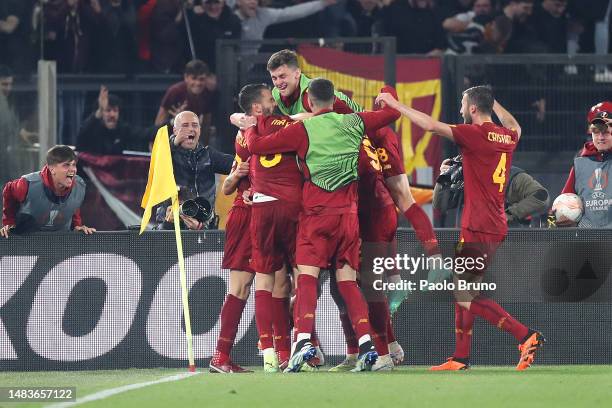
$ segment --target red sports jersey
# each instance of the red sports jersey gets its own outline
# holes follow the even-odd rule
[[[253,155],[250,161],[250,167],[249,178],[254,192],[261,193],[278,199],[292,202],[301,203],[302,197],[302,193],[303,177],[299,169],[295,153],[288,153],[286,152],[259,156],[260,155]],[[259,117],[257,133],[262,136],[268,135],[294,122],[288,116],[276,115]]]
[[[378,129],[376,132],[370,132],[368,135],[373,143],[381,163],[383,175],[384,179],[403,174],[405,174],[405,169],[402,158],[400,153],[399,140],[397,135],[389,126]]]
[[[309,139],[307,131],[302,123],[295,123],[266,136],[261,136],[257,134],[258,129],[249,128],[245,133],[249,149],[254,153],[265,154],[288,152],[296,152],[302,163],[305,159],[309,145]],[[346,212],[348,208],[356,207],[357,195],[357,183],[351,183],[332,192],[325,191],[309,181],[304,183],[303,192],[303,207],[308,214],[321,215],[341,214]],[[376,112],[363,112],[357,113],[363,121],[366,132],[382,127],[398,118],[399,113],[392,109],[384,109]],[[303,168],[307,177],[309,176],[307,165]],[[330,111],[324,110],[317,114],[323,114]]]
[[[359,208],[382,208],[389,205],[393,205],[394,202],[384,182],[381,165],[379,158],[375,149],[372,145],[370,140],[367,136],[363,139],[360,151],[358,172],[359,176],[358,191],[359,200],[358,203]]]
[[[232,170],[233,172],[239,163],[246,162],[248,159],[249,161],[250,153],[247,148],[246,141],[244,135],[242,131],[238,131],[235,141],[235,149],[236,153]],[[243,192],[249,188],[250,184],[249,177],[244,177],[240,179],[237,187],[236,196],[234,201],[233,206],[240,206],[247,207],[243,200]]]
[[[491,122],[486,122],[481,125],[464,124],[451,127],[455,142],[460,146],[463,158],[464,190],[464,208],[462,216],[462,228],[484,233],[505,235],[507,231],[507,226],[504,208],[505,190],[512,160],[512,156],[518,141],[518,135],[516,131],[499,126]]]

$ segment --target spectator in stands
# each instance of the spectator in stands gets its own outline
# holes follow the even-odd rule
[[[434,9],[434,0],[396,0],[382,10],[380,19],[376,24],[377,34],[397,37],[397,51],[401,54],[415,54],[440,55],[446,47],[445,35],[440,15]]]
[[[96,31],[94,39],[95,39],[94,53],[92,56],[92,71],[106,73],[129,74],[136,70],[137,51],[136,38],[136,14],[131,2],[124,0],[107,0],[103,5],[100,17],[100,29]]]
[[[80,213],[80,208],[85,195],[85,183],[76,173],[76,155],[69,146],[58,145],[51,148],[47,153],[46,164],[41,171],[25,175],[18,179],[8,182],[3,189],[3,213],[2,220],[3,226],[0,230],[0,236],[8,238],[10,232],[19,233],[27,233],[39,231],[68,231],[72,229],[89,234],[95,232],[95,228],[90,228],[82,224]]]
[[[101,22],[101,8],[99,0],[91,0],[87,2],[82,2],[78,0],[65,0],[65,2],[52,3],[53,9],[49,15],[45,15],[46,33],[47,39],[55,43],[50,52],[49,59],[56,59],[58,72],[79,73],[86,71],[90,66],[90,55],[92,51],[92,40],[95,32],[99,29]]]
[[[612,111],[601,110],[591,119],[589,128],[592,137],[592,141],[587,142],[579,156],[574,159],[574,164],[564,187],[561,193],[574,193],[581,197],[584,205],[584,213],[577,226],[583,228],[612,228],[612,209],[611,205],[612,183],[608,182],[612,179]],[[558,227],[575,226],[570,222],[557,223]]]
[[[190,111],[182,111],[175,116],[173,134],[170,138],[170,142],[174,174],[177,185],[184,186],[198,197],[204,197],[214,209],[216,196],[216,187],[215,174],[229,174],[233,163],[233,156],[218,151],[207,145],[200,143],[201,126],[197,115]],[[165,203],[158,211],[158,222],[163,222],[167,211]]]
[[[200,59],[207,63],[210,68],[215,69],[216,65],[216,61],[215,57],[216,53],[215,45],[217,39],[240,39],[242,27],[240,19],[232,11],[226,4],[224,0],[199,0],[188,14],[196,55]]]
[[[443,22],[443,28],[449,32],[454,33],[458,33],[463,32],[467,29],[477,16],[488,16],[493,12],[491,0],[475,0],[472,7],[469,11],[457,14],[445,19]]]
[[[372,27],[379,15],[381,8],[378,0],[349,0],[347,4],[347,14],[345,19],[346,25],[343,35],[347,37],[372,37]]]
[[[464,13],[457,14],[451,17],[447,18],[443,21],[443,28],[449,32],[447,37],[449,46],[448,52],[460,54],[472,54],[473,48],[481,46],[485,41],[486,26],[492,22],[492,9],[491,0],[475,0],[472,10]]]
[[[152,129],[139,129],[120,121],[121,101],[116,95],[110,94],[105,86],[101,86],[98,98],[98,105],[97,110],[90,115],[83,123],[78,135],[76,147],[77,151],[105,155],[116,155],[121,154],[125,150],[135,150],[146,151],[151,140],[154,130]]]
[[[336,3],[336,0],[320,0],[312,1],[288,7],[276,9],[277,8],[260,7],[258,0],[237,0],[237,8],[236,13],[242,22],[242,33],[241,38],[244,40],[262,40],[267,27],[271,25],[296,20],[311,15],[320,11],[328,6]],[[256,54],[259,48],[258,46],[245,45],[242,49],[243,54]]]
[[[162,73],[179,72],[181,66],[184,62],[184,51],[186,42],[185,35],[183,15],[181,0],[157,0],[151,14],[149,26],[151,58],[151,65],[154,70]]]
[[[474,0],[436,0],[435,4],[441,17],[444,19],[454,16],[458,14],[465,13],[469,12],[473,7]]]
[[[6,66],[0,65],[0,144],[2,151],[0,155],[0,183],[28,172],[35,170],[39,166],[38,154],[27,150],[37,141],[38,134],[34,131],[31,131],[31,122],[22,120],[16,109],[12,95],[12,91],[14,80],[13,71]]]
[[[529,227],[532,218],[543,214],[547,211],[549,203],[549,193],[541,184],[522,169],[512,165],[507,184],[505,200],[505,213],[509,227]],[[439,211],[444,219],[448,210],[456,208],[459,215],[463,202],[462,174],[459,179],[454,180],[450,178],[446,180],[450,182],[443,182],[440,177],[434,186],[432,207]],[[445,159],[440,168],[440,174],[448,174],[450,167],[450,159]],[[461,222],[457,219],[456,225],[452,223],[448,226],[458,227]],[[458,182],[455,186],[451,182]]]
[[[533,0],[506,0],[502,11],[505,16],[512,20],[513,24],[512,34],[508,42],[505,52],[510,53],[534,53],[543,51],[543,47],[539,41],[537,32],[530,17],[533,12]]]
[[[31,65],[30,59],[31,55],[30,50],[28,17],[31,9],[31,1],[23,0],[2,0],[0,3],[0,44],[2,44],[2,51],[0,54],[0,64],[4,64],[19,72],[29,72]]]
[[[544,46],[545,52],[562,54],[567,53],[568,32],[569,24],[569,17],[566,10],[567,6],[567,0],[543,0],[541,4],[535,7],[532,19],[533,24],[538,34],[538,39]]]
[[[211,125],[213,108],[216,100],[216,81],[211,76],[207,64],[200,60],[193,60],[186,64],[183,79],[183,81],[176,83],[169,88],[162,99],[155,121],[156,127],[166,123],[178,113],[184,110],[188,110],[194,112],[200,119],[202,125],[206,127]]]

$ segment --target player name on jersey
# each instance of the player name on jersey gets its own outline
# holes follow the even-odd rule
[[[493,132],[488,132],[487,137],[488,140],[494,142],[506,144],[514,144],[516,143],[512,138],[510,135],[505,134],[501,134]]]

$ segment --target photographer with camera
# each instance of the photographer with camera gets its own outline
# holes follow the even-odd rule
[[[182,111],[176,115],[174,121],[173,134],[170,138],[170,144],[173,168],[176,184],[185,188],[193,197],[188,198],[205,199],[209,204],[213,215],[216,198],[216,183],[215,174],[229,174],[233,163],[233,156],[220,152],[209,146],[205,146],[200,143],[200,136],[201,128],[198,116],[190,111]],[[194,219],[184,218],[190,215],[182,215],[181,219],[189,229],[198,229]],[[213,222],[203,223],[205,229],[216,229],[218,225],[218,217],[213,216]],[[162,205],[162,214],[166,214],[166,205]]]
[[[210,202],[205,197],[197,197],[194,192],[184,186],[179,186],[179,203],[180,229],[196,230],[209,229],[216,229],[218,222],[218,217],[213,210]],[[170,205],[163,205],[158,208],[156,216],[156,220],[159,224],[154,229],[161,230],[169,230],[174,229],[172,209]]]
[[[505,210],[508,228],[529,227],[532,218],[545,213],[549,204],[549,195],[547,190],[536,180],[519,167],[511,166],[509,179],[505,194]],[[436,182],[433,193],[433,208],[441,212],[442,218],[439,227],[456,227],[460,226],[461,212],[463,205],[463,193],[464,185],[462,161],[462,155],[444,160],[440,168],[440,174]],[[447,222],[446,217],[448,210],[457,209],[454,222],[451,220]]]

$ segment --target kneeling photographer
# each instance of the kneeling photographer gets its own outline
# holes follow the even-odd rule
[[[547,190],[537,181],[523,170],[512,165],[508,179],[505,196],[505,209],[508,226],[514,228],[529,227],[532,219],[546,212],[549,204],[549,195]],[[440,174],[436,181],[433,193],[433,208],[439,211],[441,215],[440,219],[436,226],[441,227],[460,227],[461,209],[463,205],[463,189],[464,185],[461,155],[443,160],[440,170]],[[448,210],[456,210],[454,219],[448,219]]]
[[[197,196],[186,187],[182,186],[179,189],[179,199],[180,207],[179,212],[181,229],[196,230],[203,230],[218,229],[219,217],[215,214],[211,204],[206,198]],[[174,229],[173,217],[171,205],[168,202],[160,206],[157,210],[156,217],[157,225],[154,229],[161,230],[169,230]]]

